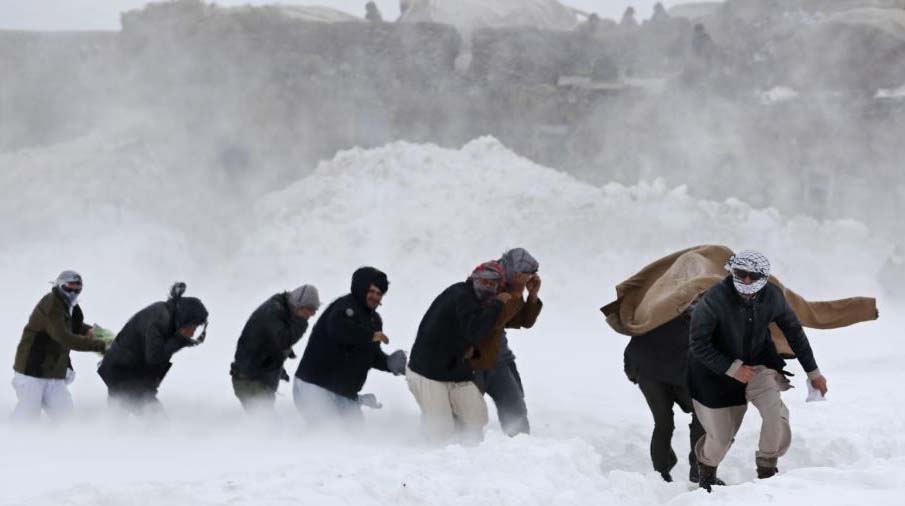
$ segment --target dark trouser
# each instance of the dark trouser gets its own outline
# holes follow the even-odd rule
[[[276,390],[272,387],[262,382],[239,378],[233,375],[232,382],[235,395],[241,403],[243,408],[246,412],[265,410],[272,410],[275,404]]]
[[[138,388],[134,385],[117,385],[108,387],[108,405],[115,410],[124,413],[128,413],[137,416],[145,416],[166,418],[166,414],[164,409],[157,397],[157,388]]]
[[[657,472],[668,472],[674,467],[678,460],[676,455],[671,446],[671,440],[674,432],[673,405],[678,405],[683,412],[692,413],[692,420],[689,426],[690,430],[690,449],[688,460],[693,469],[698,465],[694,450],[696,441],[703,436],[705,432],[694,412],[691,398],[687,388],[639,377],[638,384],[650,408],[655,423],[651,439],[650,450],[653,466]]]
[[[159,386],[173,364],[169,362],[156,365],[113,365],[106,358],[98,368],[98,373],[108,388],[108,405],[119,411],[139,416],[146,416],[166,418],[166,413],[157,397]]]
[[[497,364],[494,369],[476,372],[476,383],[481,391],[490,395],[494,402],[497,410],[500,424],[503,430],[507,435],[512,436],[522,433],[526,434],[530,433],[530,427],[521,379],[514,361],[505,361]]]

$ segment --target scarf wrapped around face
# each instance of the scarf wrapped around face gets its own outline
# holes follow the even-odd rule
[[[745,250],[731,256],[725,267],[733,276],[733,283],[737,291],[743,295],[754,295],[766,286],[770,272],[770,264],[768,259],[762,254],[756,251],[750,250]],[[760,274],[764,277],[746,285],[743,280],[736,276],[735,269]]]
[[[499,262],[493,261],[489,261],[481,264],[474,269],[468,279],[472,281],[473,288],[478,299],[483,302],[496,295],[500,283],[502,283],[505,276],[505,272],[503,267]],[[482,280],[489,280],[498,282],[493,288],[487,287],[480,282]]]

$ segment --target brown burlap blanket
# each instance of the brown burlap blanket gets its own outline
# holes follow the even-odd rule
[[[630,336],[643,334],[677,317],[703,293],[728,275],[724,267],[733,252],[725,246],[713,245],[702,245],[680,251],[653,262],[631,277],[616,286],[617,299],[601,308],[609,325],[618,333]],[[855,297],[831,301],[810,302],[780,283],[774,276],[770,276],[770,281],[782,288],[784,295],[804,327],[826,329],[838,328],[865,321],[877,319],[878,315],[875,298]],[[778,352],[787,357],[793,354],[785,338],[776,325],[771,325],[771,332]]]

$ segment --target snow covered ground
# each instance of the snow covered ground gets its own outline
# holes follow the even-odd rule
[[[170,169],[136,131],[90,135],[66,144],[0,156],[0,265],[4,266],[4,290],[0,297],[0,363],[11,364],[21,330],[31,309],[60,269],[75,268],[87,279],[82,302],[88,321],[118,329],[135,311],[164,296],[172,281],[183,279],[212,312],[208,343],[179,353],[159,395],[171,418],[168,424],[110,420],[106,415],[105,389],[93,370],[98,357],[74,352],[76,419],[60,427],[46,422],[27,431],[0,421],[3,470],[0,474],[0,505],[425,504],[520,505],[631,504],[900,504],[905,491],[905,426],[901,366],[904,360],[902,303],[884,300],[875,279],[890,242],[855,222],[824,222],[755,209],[738,200],[703,202],[659,183],[594,187],[514,155],[492,138],[479,138],[458,150],[399,143],[372,150],[347,150],[281,191],[250,191],[245,183]],[[353,269],[369,263],[388,272],[391,284],[382,311],[391,349],[409,349],[422,314],[435,295],[450,283],[464,278],[473,266],[514,246],[525,246],[540,259],[545,308],[536,328],[510,335],[525,385],[534,434],[508,439],[493,420],[484,443],[476,447],[425,447],[415,438],[419,412],[402,379],[374,371],[364,389],[377,394],[385,408],[367,412],[368,426],[362,434],[312,434],[294,411],[288,386],[281,386],[278,420],[249,420],[233,396],[227,373],[239,330],[250,312],[271,293],[307,282],[316,283],[327,301],[346,293]],[[806,404],[803,374],[792,379],[797,388],[784,395],[792,416],[794,442],[777,478],[761,482],[753,479],[758,417],[752,409],[720,474],[731,485],[708,495],[687,486],[685,462],[675,469],[676,483],[666,484],[649,468],[648,443],[652,421],[640,392],[622,376],[622,350],[627,340],[609,329],[597,309],[614,298],[614,285],[656,257],[700,242],[761,249],[773,260],[775,273],[794,290],[811,299],[880,294],[881,320],[847,329],[808,333],[830,388],[829,402]],[[681,456],[687,451],[687,415],[678,414],[674,447]],[[15,403],[11,386],[0,387],[0,411],[10,411]]]

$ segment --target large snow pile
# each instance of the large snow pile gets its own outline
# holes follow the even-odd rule
[[[160,155],[127,132],[110,137],[89,136],[69,144],[0,157],[4,282],[0,303],[0,363],[11,363],[22,324],[51,277],[64,268],[79,268],[87,280],[82,302],[89,320],[117,328],[135,311],[164,294],[170,282],[182,278],[209,306],[212,322],[207,344],[179,353],[160,393],[172,421],[157,427],[106,420],[104,387],[92,371],[96,356],[72,354],[79,377],[72,387],[78,419],[63,428],[45,425],[27,433],[2,424],[0,445],[9,464],[0,478],[0,504],[296,504],[633,504],[693,504],[706,498],[680,480],[666,485],[650,468],[648,442],[652,421],[639,391],[623,378],[621,353],[626,341],[608,328],[597,308],[612,299],[614,285],[654,258],[687,245],[710,242],[761,249],[773,259],[776,274],[805,296],[817,298],[876,293],[875,275],[887,243],[856,222],[824,222],[755,209],[738,200],[701,201],[660,183],[595,187],[517,156],[491,137],[476,140],[457,150],[398,142],[373,150],[346,150],[279,192],[244,194],[210,175],[171,171]],[[545,308],[537,327],[510,336],[523,375],[534,432],[531,437],[504,438],[493,421],[486,442],[475,448],[429,448],[416,443],[417,408],[402,379],[374,371],[365,388],[381,397],[385,409],[366,413],[369,428],[361,435],[308,434],[282,385],[276,423],[246,420],[232,394],[227,372],[238,333],[251,310],[272,293],[305,282],[317,283],[325,300],[344,294],[353,268],[370,263],[389,273],[391,284],[382,311],[392,348],[410,349],[418,322],[432,298],[450,283],[464,278],[472,266],[513,246],[524,246],[540,258]],[[793,415],[794,444],[776,479],[756,483],[753,466],[757,419],[753,409],[720,473],[732,485],[707,498],[721,504],[898,503],[905,489],[898,477],[905,467],[905,420],[900,416],[905,394],[897,384],[905,351],[896,338],[904,320],[880,301],[882,320],[849,329],[811,333],[817,359],[830,382],[830,402],[805,406],[801,374],[785,398]],[[687,415],[677,414],[676,453],[687,453]],[[8,411],[14,403],[12,388],[0,388],[0,407]],[[687,474],[687,464],[679,463],[675,476]]]
[[[404,22],[435,22],[449,24],[466,33],[482,28],[511,27],[531,27],[555,30],[569,30],[574,28],[578,21],[573,10],[565,6],[556,0],[410,0],[410,7],[402,16],[400,20]]]

